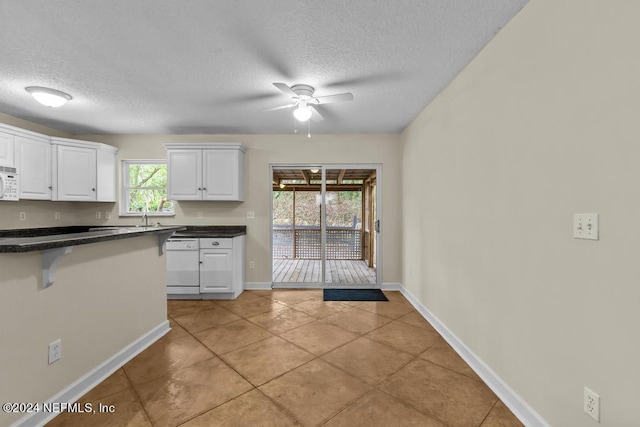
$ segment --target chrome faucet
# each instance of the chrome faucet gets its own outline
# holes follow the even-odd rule
[[[144,223],[144,226],[147,227],[148,227],[148,213],[146,212],[144,212],[142,216],[142,223]]]

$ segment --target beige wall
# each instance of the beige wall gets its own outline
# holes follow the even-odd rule
[[[0,374],[0,401],[5,402],[44,402],[52,397],[153,329],[166,321],[165,257],[158,255],[158,238],[154,235],[78,246],[59,261],[55,283],[47,289],[41,288],[42,265],[40,252],[13,254],[0,254],[0,328],[1,332],[0,361],[2,368]],[[48,344],[58,339],[62,339],[62,358],[51,365],[47,364]],[[27,414],[8,414],[1,412],[0,425],[7,425]]]
[[[131,159],[166,159],[166,151],[161,143],[170,142],[240,142],[248,148],[246,155],[245,202],[181,202],[176,204],[176,218],[158,218],[164,224],[211,225],[247,225],[247,261],[255,261],[255,270],[247,270],[246,281],[254,283],[267,283],[271,281],[270,270],[270,164],[305,163],[374,163],[382,165],[384,235],[383,242],[383,283],[401,283],[401,213],[399,207],[401,203],[400,182],[401,144],[399,135],[318,135],[308,138],[304,135],[81,135],[74,138],[100,142],[119,147],[118,160]],[[136,218],[118,218],[119,203],[83,203],[30,201],[0,203],[0,228],[18,228],[83,224],[138,224],[140,220]],[[27,212],[27,221],[19,221],[19,212]],[[247,211],[255,211],[255,219],[247,219]],[[61,213],[61,220],[54,220],[56,210]],[[197,219],[197,211],[203,212],[203,220]],[[96,220],[96,211],[100,211],[102,220]],[[104,220],[107,211],[111,216],[111,220]]]
[[[640,268],[637,238],[640,234],[640,149],[638,126],[640,90],[640,55],[638,51],[640,3],[632,1],[561,0],[532,0],[422,114],[404,131],[403,178],[403,275],[406,288],[527,402],[553,426],[578,426],[596,424],[582,411],[583,389],[586,385],[601,396],[601,426],[637,426],[640,341],[637,334],[640,323]],[[600,241],[576,240],[572,238],[572,213],[600,213]]]

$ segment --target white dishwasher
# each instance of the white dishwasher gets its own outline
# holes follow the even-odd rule
[[[168,297],[191,296],[199,298],[200,291],[199,264],[199,238],[171,238],[166,241],[167,279],[167,293]]]

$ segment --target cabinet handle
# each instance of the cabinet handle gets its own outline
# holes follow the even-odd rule
[[[52,190],[52,186],[49,186],[48,189],[51,190]]]
[[[206,189],[208,188],[203,188],[204,191],[208,190]]]
[[[92,188],[92,191],[95,192],[96,191],[95,188]]]
[[[215,242],[212,242],[213,247],[214,246],[218,246],[220,243],[217,241],[213,241]]]
[[[202,191],[202,187],[201,189],[199,186],[198,191]]]

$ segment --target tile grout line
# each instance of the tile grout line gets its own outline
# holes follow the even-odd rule
[[[251,390],[234,397],[221,404],[207,410],[200,414],[193,416],[190,420],[199,416],[246,394],[253,390],[257,390],[278,408],[298,422],[303,423],[283,406],[266,395],[260,388],[261,387],[295,370],[320,359],[349,376],[367,384],[367,389],[361,394],[343,407],[337,412],[322,422],[322,426],[333,419],[353,405],[364,396],[374,390],[377,390],[391,397],[406,406],[410,407],[428,417],[444,423],[432,414],[424,412],[415,407],[405,400],[401,400],[378,387],[408,365],[418,360],[434,365],[451,372],[476,381],[478,380],[435,362],[421,358],[420,355],[434,347],[442,338],[439,334],[437,339],[423,350],[418,355],[414,355],[403,350],[386,343],[375,340],[366,336],[369,334],[396,321],[421,329],[422,327],[400,319],[416,311],[413,309],[395,318],[366,310],[360,308],[360,310],[370,314],[379,315],[391,320],[364,333],[354,332],[343,327],[326,321],[327,318],[337,314],[348,312],[360,307],[358,305],[321,318],[313,316],[301,309],[294,307],[295,305],[314,300],[314,298],[296,302],[295,304],[283,302],[276,299],[260,295],[256,295],[257,297],[282,304],[293,310],[307,315],[313,318],[313,320],[304,324],[277,333],[273,332],[261,325],[254,322],[244,315],[227,308],[222,304],[216,304],[221,307],[247,321],[272,335],[271,337],[264,338],[225,353],[217,353],[208,347],[201,341],[193,333],[183,326],[172,317],[168,316],[184,329],[190,335],[206,348],[214,355],[218,357],[227,367],[235,372],[248,382],[252,386]],[[314,357],[312,359],[277,376],[259,385],[255,385],[239,372],[226,362],[222,355],[256,344],[274,336],[277,337]],[[364,337],[394,350],[403,352],[412,356],[412,358],[384,378],[378,381],[374,384],[370,384],[328,361],[321,358],[322,357],[357,340],[357,339]],[[334,326],[351,333],[356,333],[356,337],[330,350],[317,355],[301,347],[295,343],[283,337],[282,334],[292,331],[314,322],[322,322]],[[480,425],[485,422],[487,418],[501,399],[497,398],[482,420]],[[269,310],[262,313],[251,314],[252,317],[263,314],[269,313]],[[223,327],[227,324],[223,324],[210,328]],[[127,377],[131,388],[133,388],[128,377]]]
[[[252,388],[246,392],[243,393],[228,400],[221,404],[207,410],[200,414],[199,414],[180,424],[181,425],[189,421],[236,399],[252,391],[257,391],[267,398],[271,402],[274,404],[285,413],[302,425],[303,423],[296,417],[292,414],[284,407],[262,392],[259,387],[291,371],[290,370],[260,385],[256,385],[226,361],[223,356],[225,353],[216,353],[204,344],[187,329],[183,327],[190,335],[206,348],[219,358],[222,363],[237,374],[247,382]],[[270,332],[270,331],[263,327],[252,322],[248,319],[238,314],[242,320],[248,321],[273,335],[270,337],[264,338],[226,353],[238,350],[249,346],[273,337],[279,336]],[[310,361],[298,366],[299,367],[311,361]],[[292,369],[296,369],[298,367]]]
[[[152,426],[155,426],[155,424],[149,413],[145,407],[142,401],[141,397],[124,368],[125,364],[121,368],[126,379],[129,387],[132,391],[137,400],[137,401],[145,414],[145,415]]]

